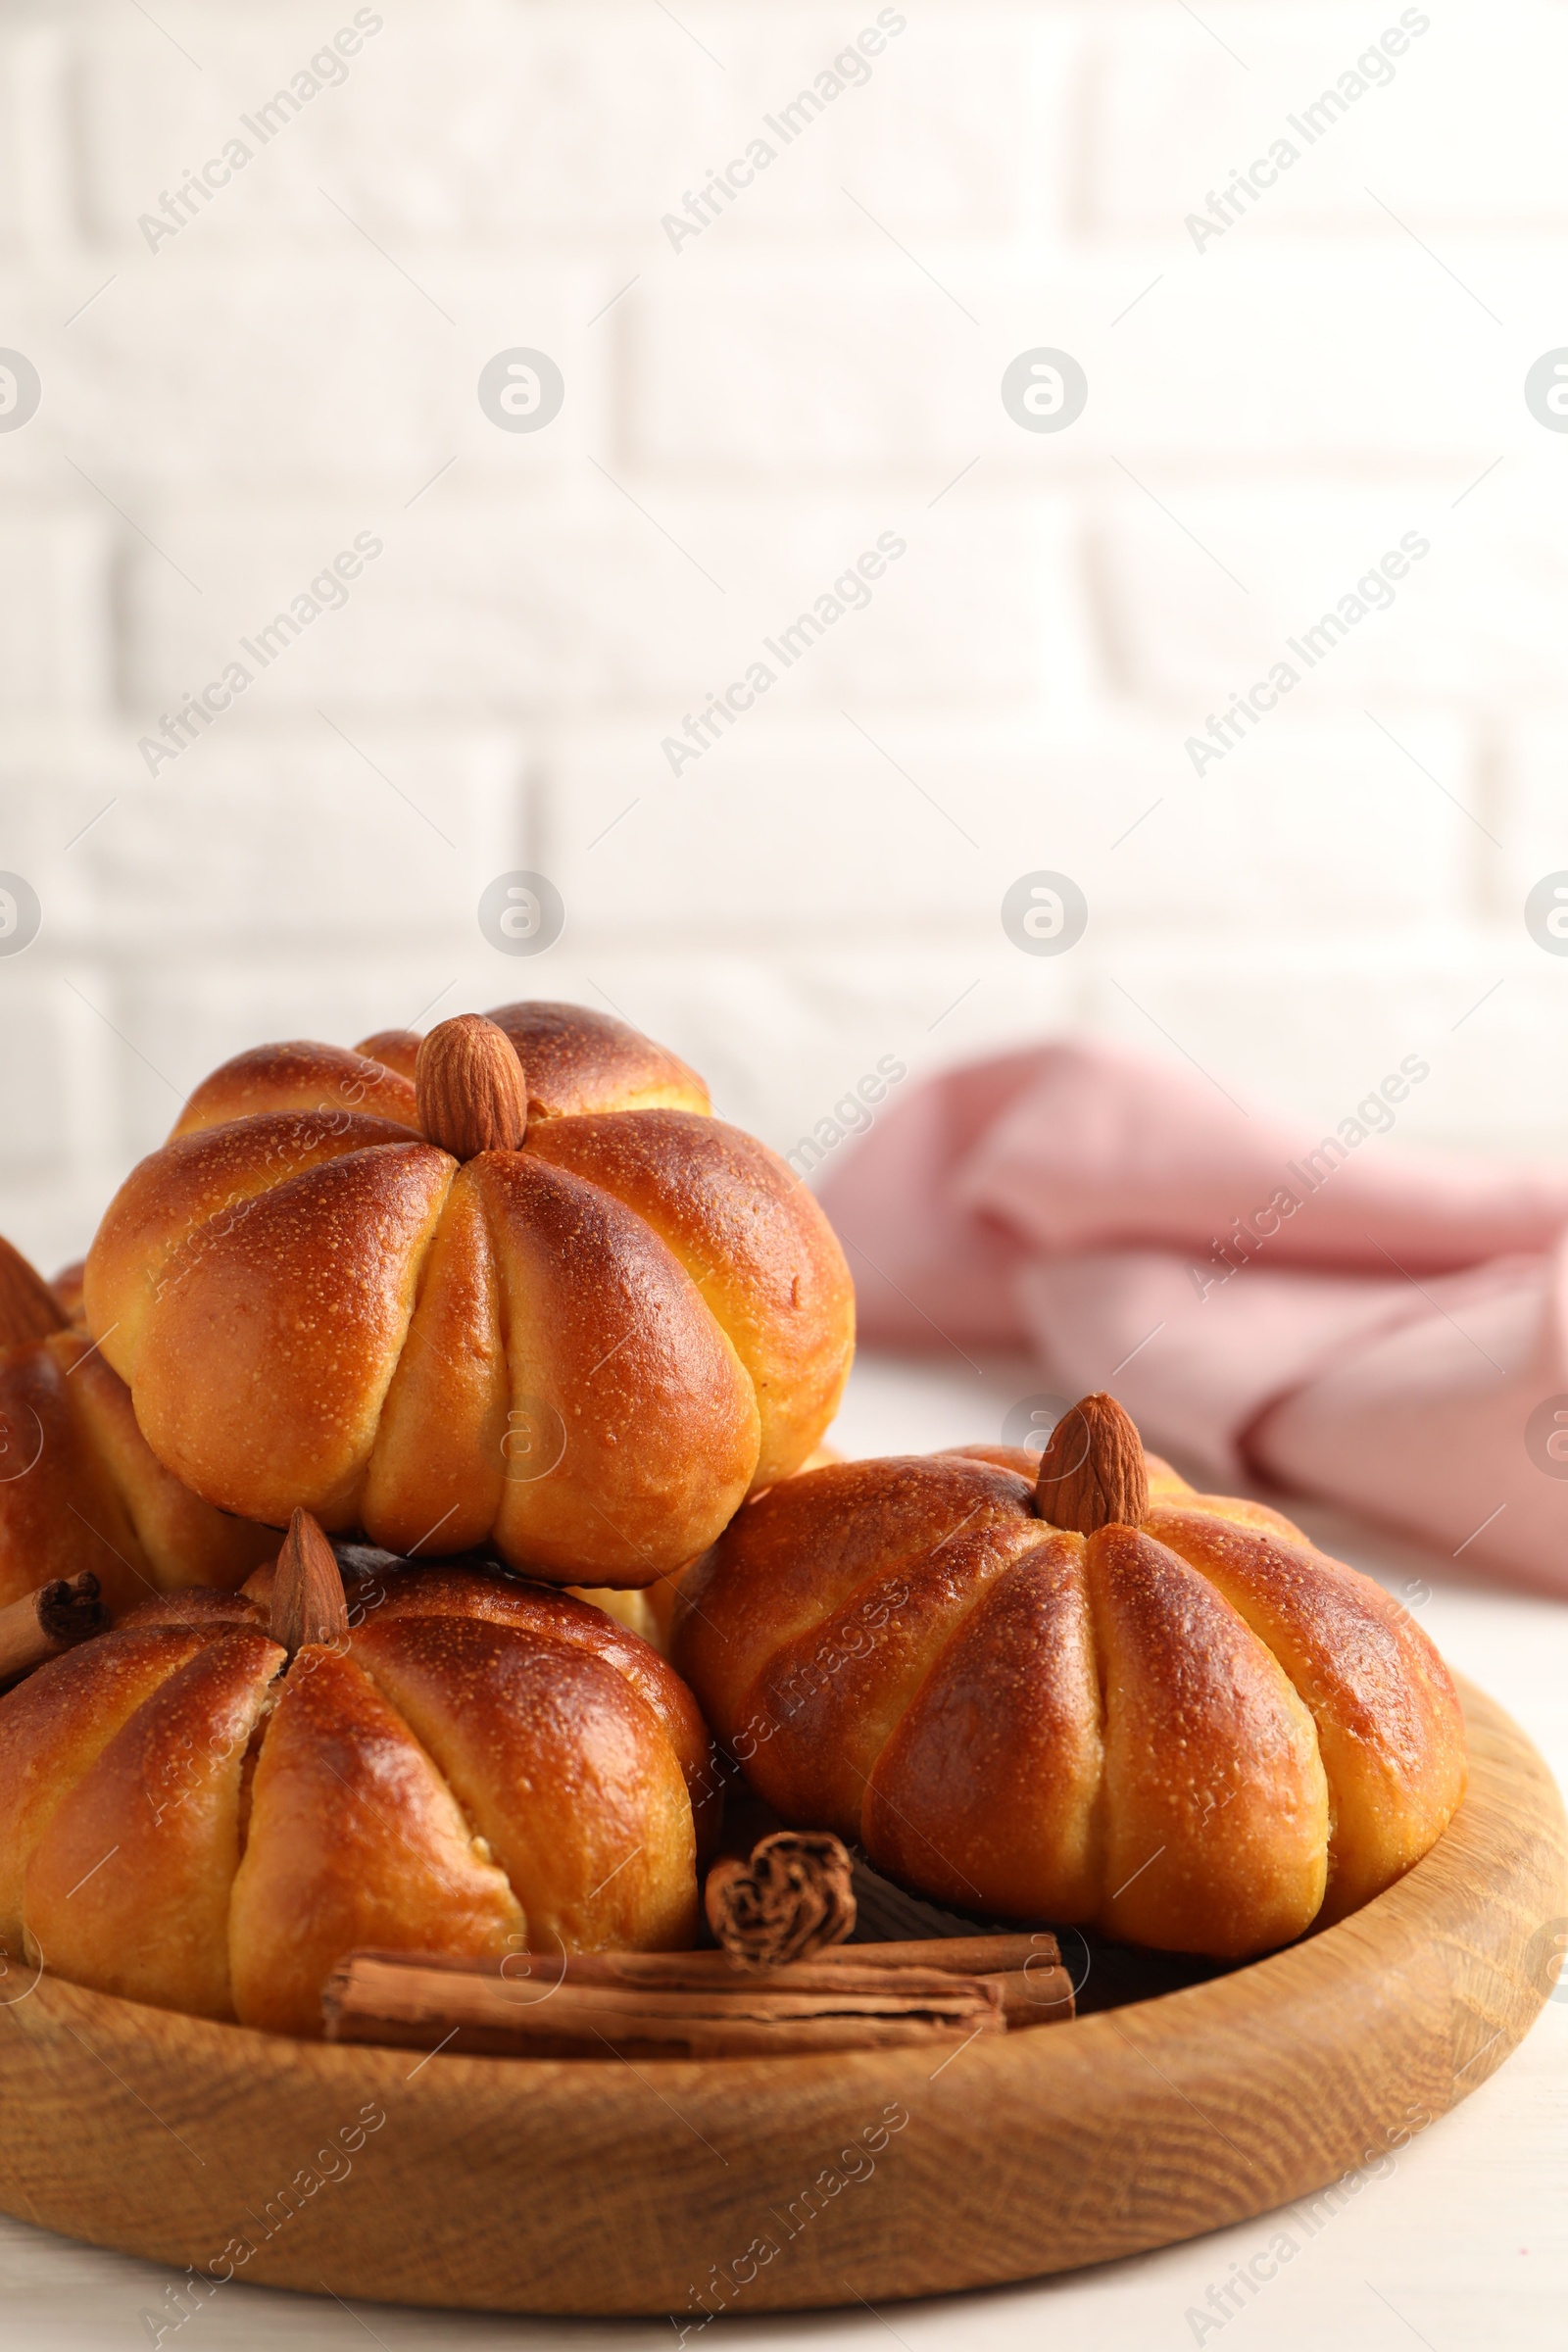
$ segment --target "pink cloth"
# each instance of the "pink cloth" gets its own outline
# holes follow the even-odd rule
[[[1033,1345],[1054,1389],[1068,1395],[1111,1389],[1152,1444],[1198,1459],[1217,1481],[1250,1471],[1400,1526],[1470,1567],[1491,1566],[1548,1591],[1568,1593],[1568,1172],[1401,1153],[1387,1136],[1406,1093],[1428,1073],[1416,1056],[1325,1139],[1230,1102],[1205,1080],[1091,1043],[1057,1043],[947,1073],[891,1109],[824,1188],[823,1201],[850,1252],[864,1338],[891,1346]]]

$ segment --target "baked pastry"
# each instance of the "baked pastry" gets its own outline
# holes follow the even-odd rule
[[[672,1656],[753,1785],[790,1824],[836,1830],[891,1878],[962,1911],[1092,1926],[1121,1941],[1231,1958],[1256,1954],[1355,1910],[1429,1850],[1460,1801],[1466,1774],[1462,1712],[1443,1659],[1409,1615],[1372,1580],[1320,1553],[1289,1520],[1261,1504],[1198,1494],[1157,1458],[1145,1459],[1134,1426],[1110,1397],[1089,1397],[1063,1418],[1040,1461],[1004,1447],[842,1464],[798,1477],[745,1510],[680,1585]]]
[[[693,1561],[642,1589],[620,1590],[612,1588],[572,1587],[568,1589],[610,1614],[628,1629],[642,1636],[664,1657],[669,1654],[672,1626],[683,1575],[697,1563]],[[793,1476],[844,1458],[832,1446],[818,1446]]]
[[[571,1006],[525,1004],[444,1022],[425,1039],[386,1032],[354,1053],[312,1043],[263,1047],[224,1065],[196,1089],[170,1143],[135,1169],[110,1207],[86,1262],[89,1327],[125,1382],[153,1451],[200,1495],[249,1518],[281,1525],[296,1505],[405,1554],[454,1554],[491,1542],[507,1561],[560,1584],[637,1588],[692,1559],[711,1542],[747,1494],[769,1486],[805,1461],[835,1411],[853,1350],[853,1291],[840,1248],[815,1202],[771,1151],[710,1115],[706,1088],[684,1064],[617,1021]]]
[[[145,1595],[194,1586],[233,1589],[276,1546],[276,1536],[227,1516],[192,1494],[158,1461],[138,1429],[128,1393],[53,1291],[12,1246],[0,1239],[0,1607],[55,1580],[92,1572],[107,1605],[117,1610]]]
[[[526,1951],[682,1948],[695,1938],[699,1859],[711,1845],[718,1787],[708,1735],[691,1695],[654,1651],[588,1605],[541,1586],[451,1565],[376,1568],[342,1581],[325,1537],[300,1515],[280,1558],[235,1594],[191,1593],[139,1602],[110,1631],[43,1666],[0,1700],[0,1943],[81,1984],[142,2002],[300,2035],[320,2033],[320,1989],[337,1959],[359,1946],[489,1958],[523,1976]]]

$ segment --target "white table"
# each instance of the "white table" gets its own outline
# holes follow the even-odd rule
[[[943,2347],[1116,2352],[1223,2343],[1223,2352],[1270,2351],[1396,2352],[1421,2341],[1437,2352],[1519,2352],[1562,2341],[1568,2303],[1568,1997],[1550,2002],[1521,2049],[1458,2110],[1432,2126],[1223,2326],[1201,2334],[1187,2314],[1207,2309],[1208,2289],[1267,2242],[1276,2225],[1265,2218],[1198,2241],[1078,2275],[974,2296],[816,2315],[722,2322],[709,2344]],[[1516,1716],[1568,1786],[1568,1607],[1486,1587],[1421,1551],[1304,1504],[1296,1511],[1317,1539],[1398,1590],[1417,1577],[1433,1588],[1420,1615],[1452,1664],[1485,1686]],[[499,2320],[296,2296],[236,2284],[165,2341],[165,2352],[265,2352],[271,2346],[341,2352],[375,2341],[398,2352],[547,2346],[673,2346],[670,2324]],[[6,2342],[24,2352],[101,2352],[149,2344],[141,2311],[161,2311],[167,2273],[0,2218],[0,2300]],[[850,1453],[907,1450],[998,1436],[1008,1405],[1045,1385],[1026,1361],[988,1360],[977,1373],[953,1356],[930,1365],[862,1358],[834,1438]]]

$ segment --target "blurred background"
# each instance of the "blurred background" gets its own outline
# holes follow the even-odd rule
[[[1568,858],[1568,457],[1550,355],[1566,342],[1565,11],[1213,5],[753,7],[655,0],[454,0],[434,9],[7,1],[0,31],[0,1227],[49,1266],[82,1248],[114,1184],[221,1056],[277,1035],[336,1040],[542,994],[614,1008],[700,1066],[726,1113],[831,1165],[835,1103],[882,1061],[916,1073],[1027,1036],[1088,1027],[1330,1126],[1407,1054],[1433,1069],[1398,1116],[1405,1141],[1527,1154],[1565,1145],[1562,948],[1542,911]],[[1043,871],[1077,885],[1088,919],[1064,951],[1041,955],[1002,913],[1012,885]],[[1281,662],[1298,675],[1274,708],[1213,727]]]
[[[850,0],[835,8],[774,0],[0,0],[0,1229],[49,1270],[83,1250],[114,1188],[217,1061],[263,1039],[338,1041],[533,996],[584,1001],[642,1026],[708,1075],[717,1102],[821,1182],[928,1071],[1049,1034],[1098,1033],[1329,1132],[1411,1054],[1431,1065],[1376,1146],[1561,1154],[1568,1141],[1568,8],[1326,0]],[[1561,2301],[1563,2035],[1552,2026],[1294,2276],[1303,2341],[1380,2342],[1408,2310],[1441,2340],[1545,2342]],[[1380,1575],[1461,1668],[1505,1698],[1568,1780],[1562,1607],[1485,1590],[1473,1565],[1293,1501],[1314,1537]],[[866,1355],[835,1436],[852,1453],[997,1437],[1045,1379],[1029,1361]],[[1049,2287],[1086,2343],[1148,2343],[1257,2241],[1242,2232]],[[153,2289],[17,2227],[6,2239],[7,2281],[52,2342],[119,2341]],[[1033,2289],[967,2315],[996,2343],[1042,2311]],[[920,2344],[953,2330],[947,2304],[898,2321]],[[276,2332],[318,2341],[296,2297]],[[233,2340],[266,2332],[253,2297]]]

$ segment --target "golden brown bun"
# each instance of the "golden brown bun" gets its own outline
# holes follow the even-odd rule
[[[653,1605],[654,1599],[673,1580],[665,1579],[653,1586],[633,1589],[571,1587],[564,1589],[567,1592],[602,1611],[624,1630],[634,1633],[663,1654],[665,1645],[662,1624]]]
[[[85,1327],[85,1312],[83,1293],[85,1273],[85,1260],[73,1260],[57,1272],[48,1286],[62,1309],[67,1322],[74,1326]]]
[[[23,1912],[28,1950],[54,1972],[106,1992],[218,2019],[233,2016],[228,1942],[231,1888],[239,1859],[242,1787],[249,1741],[286,1653],[259,1632],[231,1631],[207,1642],[144,1700],[59,1802],[32,1850],[24,1886]]]
[[[144,1600],[112,1630],[41,1668],[0,1701],[0,1943],[75,1982],[151,2004],[310,2036],[320,2032],[320,1989],[337,1959],[354,1947],[412,1949],[501,1960],[529,1950],[683,1947],[697,1933],[699,1853],[713,1844],[717,1785],[711,1746],[693,1699],[663,1660],[598,1611],[547,1589],[463,1568],[395,1567],[346,1577],[352,1630],[337,1645],[304,1645],[293,1659],[269,1636],[270,1568],[240,1593],[188,1592]]]
[[[119,1609],[144,1594],[195,1585],[235,1587],[276,1544],[267,1531],[226,1516],[191,1493],[158,1460],[138,1427],[126,1387],[77,1327],[70,1326],[66,1306],[9,1244],[0,1241],[0,1606],[55,1579],[92,1571],[109,1606]]]
[[[646,1587],[632,1590],[578,1587],[569,1588],[580,1598],[589,1602],[652,1644],[662,1655],[667,1658],[681,1582],[694,1561]],[[844,1459],[842,1453],[832,1446],[818,1445],[793,1476]]]
[[[513,1041],[527,1077],[529,1119],[582,1115],[601,1110],[669,1107],[706,1114],[711,1105],[704,1081],[677,1057],[621,1021],[592,1009],[563,1003],[527,1001],[495,1009],[488,1015]]]
[[[766,1148],[709,1115],[706,1089],[676,1058],[617,1022],[569,1006],[522,1004],[490,1015],[523,1059],[530,1122],[523,1146],[459,1160],[419,1135],[408,1032],[374,1037],[398,1066],[334,1048],[293,1044],[239,1055],[197,1088],[169,1144],[135,1168],[110,1207],[86,1263],[87,1316],[154,1451],[186,1486],[222,1509],[278,1526],[302,1506],[335,1532],[358,1526],[396,1552],[455,1555],[491,1541],[510,1563],[562,1585],[643,1587],[701,1553],[745,1497],[799,1468],[834,1415],[853,1352],[853,1289],[839,1245],[812,1199]]]
[[[67,1327],[70,1320],[69,1308],[57,1293],[11,1244],[0,1237],[0,1348],[7,1348],[48,1336]]]
[[[327,1121],[346,1113],[389,1120],[416,1131],[414,1080],[360,1054],[311,1041],[288,1041],[254,1048],[232,1058],[204,1080],[191,1095],[172,1132],[173,1136],[193,1134],[235,1119],[290,1109]]]
[[[716,1324],[725,1333],[752,1386],[760,1419],[760,1447],[748,1485],[765,1489],[803,1464],[836,1411],[843,1385],[842,1355],[823,1348],[820,1318],[801,1311],[803,1296],[834,1297],[841,1258],[830,1230],[799,1215],[800,1183],[770,1150],[736,1128],[687,1111],[655,1108],[643,1111],[584,1115],[548,1121],[530,1138],[533,1154],[612,1195],[656,1233],[685,1270]]]
[[[417,1032],[405,1029],[380,1031],[359,1042],[354,1051],[357,1055],[378,1063],[409,1081],[411,1085],[415,1082],[420,1038]]]
[[[747,1508],[680,1584],[672,1656],[755,1787],[790,1822],[855,1838],[889,1876],[964,1911],[1088,1925],[1127,1942],[1232,1957],[1267,1950],[1368,1900],[1426,1853],[1457,1806],[1466,1780],[1462,1714],[1444,1662],[1405,1611],[1369,1579],[1324,1555],[1267,1506],[1200,1495],[1153,1459],[1145,1522],[1083,1535],[1051,1527],[1034,1512],[1034,1456],[971,1447],[960,1453],[844,1464],[797,1477]]]
[[[653,1711],[682,1769],[696,1822],[699,1861],[708,1861],[716,1849],[720,1788],[714,1776],[712,1742],[693,1693],[655,1646],[635,1630],[580,1597],[520,1579],[508,1571],[455,1562],[411,1570],[394,1564],[344,1568],[351,1626],[381,1625],[403,1616],[469,1616],[512,1627],[594,1654],[615,1669]],[[274,1564],[260,1567],[231,1605],[266,1612],[270,1601]],[[644,1595],[633,1592],[616,1597],[635,1603]],[[132,1613],[137,1622],[148,1621],[147,1607]],[[204,1606],[213,1609],[217,1596],[203,1595]]]
[[[49,1662],[0,1699],[0,1945],[15,1959],[20,1952],[25,1872],[33,1851],[60,1802],[86,1774],[128,1718],[212,1637],[194,1628],[147,1627],[102,1635]]]

